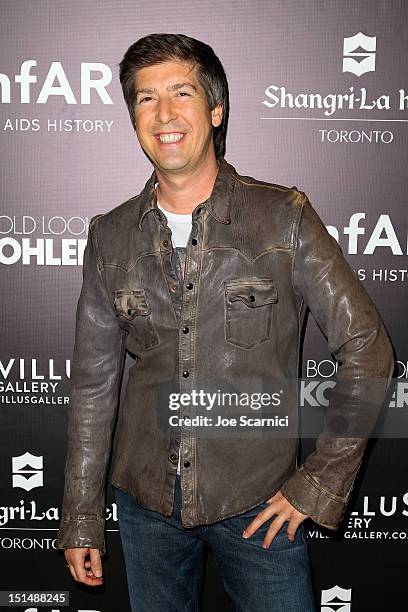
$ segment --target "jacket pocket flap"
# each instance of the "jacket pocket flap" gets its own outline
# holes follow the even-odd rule
[[[274,281],[271,279],[256,279],[252,280],[240,279],[233,279],[235,280],[225,281],[225,291],[227,299],[231,302],[238,300],[240,300],[250,307],[255,307],[271,303],[277,302],[277,288]]]
[[[132,319],[138,315],[149,315],[151,312],[150,306],[148,302],[145,290],[143,288],[134,290],[122,289],[114,291],[115,296],[114,301],[114,306],[117,314],[121,315],[128,319]]]

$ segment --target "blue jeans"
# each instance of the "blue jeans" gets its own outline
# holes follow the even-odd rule
[[[247,540],[242,537],[242,531],[268,503],[264,501],[250,511],[207,525],[190,528],[183,528],[180,518],[181,499],[180,476],[177,475],[173,513],[169,518],[140,506],[133,497],[112,485],[117,505],[119,529],[124,557],[132,612],[199,612],[207,548],[211,549],[217,567],[234,612],[317,612],[311,582],[309,558],[303,523],[297,529],[295,541],[289,542],[286,531],[289,523],[285,522],[268,549],[262,549],[262,543],[272,519],[268,520]]]

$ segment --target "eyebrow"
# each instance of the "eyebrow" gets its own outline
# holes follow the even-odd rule
[[[183,83],[177,83],[167,86],[166,90],[169,91],[174,91],[180,89],[184,87],[188,87],[192,88],[195,92],[198,92],[197,87],[191,83],[189,82],[185,82]],[[153,93],[157,93],[157,89],[148,87],[146,88],[138,89],[134,92],[136,97],[139,93],[145,93],[149,94]]]

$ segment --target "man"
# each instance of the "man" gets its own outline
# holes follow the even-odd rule
[[[235,610],[256,612],[277,611],[307,612],[315,610],[303,522],[307,517],[330,529],[336,529],[343,516],[371,426],[375,423],[393,374],[393,354],[388,336],[372,301],[302,191],[240,175],[223,157],[229,108],[227,80],[220,61],[208,45],[183,35],[151,34],[130,46],[120,65],[120,81],[138,141],[155,169],[142,192],[114,209],[91,219],[83,269],[83,286],[79,300],[72,373],[64,499],[58,540],[74,579],[92,586],[103,583],[101,557],[105,551],[104,529],[105,485],[125,350],[136,360],[130,369],[111,483],[116,497],[132,610],[179,611],[198,610],[204,557],[210,547]],[[330,400],[325,428],[317,439],[316,449],[301,466],[297,466],[298,437],[240,434],[213,435],[214,428],[194,425],[194,418],[205,413],[192,402],[202,383],[238,387],[245,378],[256,392],[257,380],[296,380],[299,362],[299,339],[307,305],[327,338],[329,349],[338,362],[337,383]],[[190,401],[178,403],[178,426],[170,425],[172,391],[187,395]],[[291,405],[284,400],[280,417]],[[221,406],[214,417],[228,413]]]

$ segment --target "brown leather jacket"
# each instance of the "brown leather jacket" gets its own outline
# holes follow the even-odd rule
[[[181,451],[182,523],[185,527],[207,524],[242,513],[274,495],[279,489],[296,508],[322,526],[335,529],[341,520],[367,440],[360,435],[319,435],[316,448],[303,465],[297,466],[298,437],[289,435],[280,439],[246,434],[217,437],[190,423],[174,427],[169,425],[169,392],[191,393],[201,381],[230,381],[296,378],[298,374],[300,335],[307,305],[327,338],[330,351],[338,362],[337,383],[332,393],[327,415],[345,414],[355,424],[360,416],[376,420],[391,380],[394,363],[392,347],[375,306],[304,193],[298,190],[242,176],[222,157],[211,197],[194,209],[182,283],[174,268],[171,234],[163,214],[156,205],[154,170],[141,193],[112,210],[91,218],[83,264],[83,284],[77,307],[75,346],[72,365],[64,496],[57,548],[94,547],[104,553],[105,491],[107,471],[126,349],[134,359],[129,374],[110,483],[131,494],[142,506],[169,516],[172,511],[178,455]],[[194,417],[201,411],[189,403],[181,407],[178,416]],[[375,397],[367,404],[364,397],[373,380],[377,381]],[[348,395],[340,382],[348,383]]]

